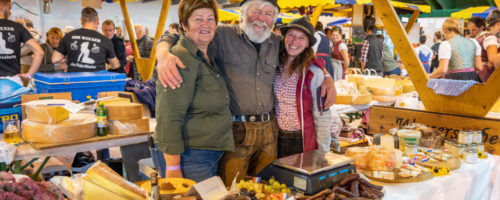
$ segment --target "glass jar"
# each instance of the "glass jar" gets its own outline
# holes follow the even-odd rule
[[[469,131],[460,131],[458,137],[458,143],[463,144],[471,144],[472,142],[472,133]]]
[[[478,143],[476,147],[478,152],[484,152],[484,144],[482,143]]]
[[[472,136],[472,143],[476,143],[477,144],[482,142],[482,131],[473,131]]]
[[[471,146],[472,147],[469,147],[465,150],[463,158],[464,162],[469,163],[476,163],[478,161],[478,157],[477,150],[476,148]]]
[[[448,152],[447,153],[452,151],[453,147],[453,141],[451,140],[445,140],[444,143],[444,149],[443,147],[444,152]]]
[[[465,145],[464,144],[456,143],[454,146],[452,155],[453,155],[457,157],[461,156],[464,152],[465,148]]]
[[[404,151],[405,155],[410,156],[418,153],[418,146],[413,144],[408,144],[408,142],[405,146],[405,147]]]

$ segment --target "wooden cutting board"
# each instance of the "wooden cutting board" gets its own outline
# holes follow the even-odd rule
[[[160,187],[160,194],[180,194],[184,195],[192,186],[196,184],[196,182],[192,180],[183,178],[161,178],[157,180]],[[144,181],[136,182],[135,184],[140,187],[147,191],[150,195],[151,191],[151,180],[148,180]],[[168,184],[166,183],[170,183],[171,189],[166,188],[164,184]]]
[[[362,173],[368,178],[376,181],[390,183],[408,183],[425,181],[433,178],[433,175],[429,171],[425,172],[414,178],[410,177],[402,177],[398,174],[400,170],[396,169],[394,171],[395,175],[395,179],[394,180],[390,180],[379,178],[375,178],[373,175],[373,171],[364,170]]]
[[[106,136],[101,137],[97,136],[90,138],[77,141],[66,142],[60,143],[29,143],[36,149],[43,149],[60,147],[73,145],[80,144],[96,142],[107,140],[109,140],[123,138],[135,136],[146,135],[153,134],[153,132],[142,132],[144,133],[126,134],[109,134]]]
[[[460,168],[462,164],[461,160],[460,159],[456,157],[452,157],[452,158],[446,161],[430,161],[430,160],[426,162],[420,163],[419,164],[425,167],[426,167],[430,168],[435,167],[439,169],[443,167],[449,168],[451,170],[455,170]]]

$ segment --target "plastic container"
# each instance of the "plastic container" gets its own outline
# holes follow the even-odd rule
[[[467,145],[472,143],[473,140],[472,133],[471,131],[460,131],[458,137],[458,142],[461,144],[467,144]]]
[[[472,164],[472,163],[476,163],[478,162],[478,158],[477,149],[474,147],[469,147],[465,150],[463,158],[464,162]]]
[[[3,121],[12,120],[21,120],[22,116],[21,112],[22,114],[21,106],[18,106],[14,107],[14,106],[19,104],[22,102],[16,102],[12,103],[0,103],[0,133],[3,133]]]
[[[417,146],[419,145],[419,141],[421,137],[421,132],[416,130],[402,129],[401,129],[397,131],[397,135],[399,136],[399,149],[404,152],[404,151],[406,144],[412,144]]]
[[[97,95],[99,92],[114,91],[124,91],[126,80],[126,74],[103,71],[98,72],[80,72],[58,73],[36,73],[34,77],[37,93],[47,93],[70,92],[72,93],[72,99],[82,102],[86,101],[86,97],[90,95],[92,99],[97,99]]]

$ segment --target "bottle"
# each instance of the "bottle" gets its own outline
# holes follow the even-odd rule
[[[158,179],[157,174],[156,172],[152,172],[151,175],[150,180],[151,178],[151,200],[160,200],[160,186],[158,184]]]
[[[107,119],[107,112],[102,101],[101,103],[100,101],[99,106],[96,112],[97,118],[97,135],[100,136],[106,136],[108,132],[108,129],[107,124],[108,126]]]

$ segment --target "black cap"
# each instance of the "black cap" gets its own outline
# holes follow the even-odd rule
[[[278,12],[280,12],[280,8],[278,4],[277,5],[277,0],[263,0],[261,1],[266,1],[270,3],[276,7],[277,9],[278,7]],[[253,0],[243,0],[242,2],[241,0],[240,6],[241,6],[247,2],[251,2]]]
[[[282,35],[285,36],[288,30],[293,28],[294,29],[298,29],[304,32],[309,38],[309,46],[313,46],[316,42],[316,38],[314,36],[314,28],[310,21],[309,21],[308,17],[303,17],[301,18],[295,19],[293,20],[288,24],[281,27],[280,30]]]

